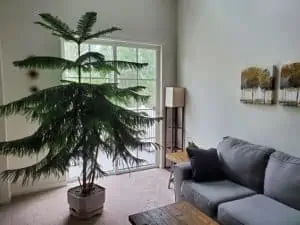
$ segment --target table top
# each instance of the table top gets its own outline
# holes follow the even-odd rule
[[[177,164],[178,163],[186,162],[190,160],[189,159],[188,155],[186,151],[178,151],[180,152],[167,153],[166,155],[166,159],[167,159],[172,162]]]
[[[185,202],[180,202],[174,204],[140,213],[129,216],[129,220],[132,225],[219,225],[219,224],[196,208],[189,203]]]

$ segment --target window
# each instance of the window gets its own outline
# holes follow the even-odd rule
[[[151,96],[148,102],[142,105],[135,102],[130,103],[127,107],[138,112],[146,112],[150,116],[156,116],[159,104],[159,74],[160,50],[159,46],[148,45],[110,41],[104,40],[98,40],[86,44],[82,44],[81,49],[81,54],[91,51],[99,52],[104,55],[106,60],[117,60],[144,63],[148,63],[148,66],[139,71],[130,70],[130,69],[120,71],[120,75],[114,72],[101,74],[90,72],[82,74],[82,82],[95,84],[108,83],[117,83],[120,88],[124,88],[137,85],[146,87],[143,94]],[[133,149],[132,152],[135,156],[147,160],[146,164],[141,166],[156,165],[156,152],[146,151],[148,150]],[[64,57],[71,60],[75,60],[78,56],[77,47],[75,43],[62,41],[62,53]],[[127,168],[122,165],[112,165],[111,159],[107,159],[105,154],[98,156],[103,169],[109,172],[119,172]],[[156,141],[158,130],[156,124],[154,126],[148,129],[146,134],[142,138],[146,140]],[[78,81],[78,78],[77,74],[71,71],[66,71],[63,75],[63,80]],[[70,171],[70,177],[72,176]]]

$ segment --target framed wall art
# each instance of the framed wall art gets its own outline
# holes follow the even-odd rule
[[[279,103],[283,105],[288,106],[299,107],[300,105],[300,99],[299,94],[300,96],[299,90],[300,92],[300,62],[295,63],[287,64],[286,64],[281,67],[280,75],[281,77],[280,82]]]
[[[275,79],[276,67],[274,66],[266,68],[253,66],[254,67],[249,67],[243,70],[241,74],[241,97],[240,102],[248,104],[261,104],[270,105],[275,103]]]

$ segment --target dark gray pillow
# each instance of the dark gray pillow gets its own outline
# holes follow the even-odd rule
[[[264,194],[295,209],[300,210],[300,158],[293,157],[287,154],[280,152],[274,152],[271,156],[267,166],[266,171],[264,189]]]
[[[192,176],[194,180],[194,181],[198,182],[205,181],[211,181],[218,180],[222,178],[222,173],[220,167],[217,151],[216,149],[209,149],[207,150],[201,149],[196,146],[189,145],[188,149],[187,147],[187,152],[190,159],[192,171]]]
[[[259,193],[263,193],[264,185],[264,179],[266,166],[270,156],[275,150],[271,148],[258,145],[252,144],[246,141],[235,138],[230,137],[226,137],[219,144],[217,148],[219,156],[222,169],[225,175],[231,180],[242,185],[254,190]]]

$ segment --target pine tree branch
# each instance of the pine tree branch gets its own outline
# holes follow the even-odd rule
[[[107,64],[104,62],[100,62],[96,61],[98,62],[92,62],[84,63],[83,66],[85,68],[91,68],[87,70],[102,72],[107,73],[112,72],[116,72],[114,73],[120,74],[120,73],[117,68],[109,64]]]
[[[92,62],[94,63],[98,63],[100,64],[104,62],[105,58],[103,54],[96,52],[88,52],[84,54],[80,56],[79,56],[75,62],[78,65],[85,65],[85,66]],[[86,64],[85,63],[86,63],[88,64]]]
[[[116,60],[117,61],[106,61],[104,62],[108,65],[110,65],[119,69],[119,70],[130,69],[135,70],[139,70],[146,67],[147,65],[148,67],[148,63],[140,63],[124,61],[120,61]]]
[[[57,177],[59,177],[65,173],[73,160],[77,160],[80,156],[81,152],[80,150],[83,138],[82,137],[76,141],[76,134],[77,132],[76,127],[71,122],[71,127],[61,126],[58,130],[45,135],[49,140],[44,140],[49,150],[46,156],[41,160],[35,164],[30,166],[18,169],[8,170],[1,173],[1,177],[5,180],[9,180],[14,183],[21,179],[22,179],[22,185],[27,185],[30,180],[33,184],[37,180],[39,180],[41,176],[49,177],[51,174]],[[69,131],[68,134],[62,134],[61,130],[65,130]],[[39,130],[43,129],[40,126]],[[73,126],[75,129],[71,129]],[[56,135],[60,138],[55,137]],[[34,134],[40,136],[40,135]]]
[[[69,100],[69,104],[72,104],[72,100],[76,91],[78,84],[71,84],[67,85],[61,85],[42,90],[32,95],[25,97],[13,102],[9,103],[5,105],[0,105],[0,116],[7,116],[14,115],[19,113],[23,115],[31,115],[31,113],[37,110],[41,112],[46,112],[50,110],[48,109],[53,109],[54,105],[60,103],[66,107],[65,103]],[[49,116],[54,116],[50,114]]]
[[[127,109],[125,109],[121,107],[116,107],[115,112],[118,116],[119,114],[119,120],[125,123],[127,123],[134,127],[143,127],[143,129],[149,128],[150,127],[156,122],[158,122],[162,120],[164,118],[160,117],[149,117],[146,113],[142,112],[137,112]]]
[[[115,149],[113,153],[113,157],[112,161],[114,162],[119,161],[119,163],[123,162],[127,167],[129,170],[131,166],[138,166],[141,164],[147,162],[143,159],[141,159],[135,156],[128,150],[124,144],[120,139],[118,136],[118,134],[115,134],[114,139],[115,137]]]
[[[71,119],[68,121],[62,120],[67,116],[63,115],[55,117],[51,117],[48,122],[43,122],[36,132],[30,136],[15,140],[3,142],[0,142],[0,154],[8,155],[12,155],[20,157],[27,156],[32,156],[33,154],[37,154],[45,150],[46,146],[52,149],[58,148],[65,145],[66,142],[69,141],[73,142],[77,137],[76,132],[77,134],[75,119]],[[72,112],[68,114],[73,114]]]
[[[96,85],[95,87],[96,91],[100,91],[102,95],[102,93],[108,98],[119,103],[124,103],[122,104],[128,105],[132,99],[138,103],[145,103],[149,100],[150,96],[144,95],[139,94],[140,91],[145,90],[145,87],[141,86],[130,87],[126,88],[118,88],[116,84],[112,83],[104,83],[106,84]]]
[[[96,38],[98,38],[107,34],[110,33],[117,31],[119,31],[122,29],[117,27],[111,27],[113,28],[104,29],[106,30],[101,30],[93,34],[89,35],[84,38],[84,41]]]
[[[52,174],[53,175],[59,178],[60,176],[64,175],[70,165],[70,160],[78,154],[74,152],[76,151],[70,153],[68,149],[62,149],[58,152],[53,152],[49,151],[48,155],[43,159],[39,162],[31,166],[23,168],[17,169],[7,170],[1,173],[1,178],[5,180],[9,180],[13,183],[17,182],[20,179],[22,179],[22,185],[28,185],[30,181],[33,183],[38,180],[39,180],[41,176],[48,177]]]
[[[57,57],[41,56],[31,56],[23,60],[13,62],[14,66],[21,68],[36,69],[50,69],[75,70],[77,67],[76,63],[70,60],[69,60],[62,58]]]
[[[0,142],[0,154],[5,155],[12,155],[20,157],[27,156],[31,156],[35,154],[39,153],[45,144],[42,139],[38,134],[38,130],[37,132],[30,136],[15,140],[11,141],[4,142]]]
[[[65,23],[61,21],[58,17],[55,17],[48,13],[41,13],[40,16],[45,22],[45,23],[39,21],[34,23],[40,25],[45,28],[50,30],[55,34],[59,35],[66,40],[69,40],[73,41],[78,42],[77,38],[74,35],[75,32]]]
[[[64,79],[61,79],[60,82],[63,83],[75,84],[79,82],[76,82]]]
[[[86,37],[91,33],[93,25],[94,25],[97,19],[97,13],[95,12],[87,12],[81,17],[77,24],[77,28],[76,33],[79,37],[78,39],[80,43],[85,40]]]

